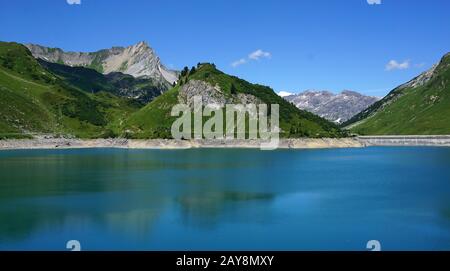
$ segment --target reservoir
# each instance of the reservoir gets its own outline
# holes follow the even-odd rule
[[[257,149],[203,149],[169,150],[93,149],[40,150],[18,150],[0,151],[0,250],[66,250],[66,244],[70,239],[79,241],[83,250],[350,250],[364,251],[369,240],[379,240],[382,250],[450,250],[450,147],[369,147],[364,148],[261,151]]]

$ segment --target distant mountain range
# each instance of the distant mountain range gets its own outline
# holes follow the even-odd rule
[[[385,97],[349,120],[343,125],[355,133],[369,135],[434,135],[450,134],[450,53],[447,53],[439,62],[430,69],[408,82],[394,89]]]
[[[286,96],[287,92],[281,92],[284,93],[284,99],[292,103],[300,109],[306,110],[338,124],[342,123],[346,121],[379,100],[379,98],[370,96],[366,96],[354,91],[345,90],[338,94],[334,94],[328,91],[319,91],[309,90],[298,94],[294,94]]]

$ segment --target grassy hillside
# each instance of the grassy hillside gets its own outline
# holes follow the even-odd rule
[[[171,138],[171,125],[176,118],[170,116],[170,113],[173,106],[179,102],[177,98],[179,90],[179,86],[176,87],[166,92],[132,115],[126,122],[124,131],[122,135],[131,138]]]
[[[128,100],[120,98],[108,93],[100,92],[95,94],[87,93],[79,88],[72,85],[43,67],[31,54],[25,46],[19,44],[0,42],[0,138],[23,137],[37,133],[46,133],[72,135],[78,137],[100,137],[114,135],[120,130],[121,123],[131,113],[137,110],[137,106]]]
[[[157,84],[150,79],[142,78],[138,78],[118,72],[105,75],[91,68],[66,66],[62,64],[48,62],[40,59],[38,59],[39,64],[64,81],[88,93],[96,93],[102,91],[109,92],[118,96],[131,98],[134,98],[144,105],[162,93],[162,90],[167,90],[166,86]]]
[[[450,54],[447,54],[440,62],[434,71],[430,80],[423,84],[419,84],[415,86],[401,86],[395,89],[384,98],[356,116],[344,124],[353,132],[364,135],[433,135],[450,134]],[[422,79],[418,76],[412,82]]]
[[[286,137],[338,137],[344,135],[337,126],[328,121],[308,112],[300,110],[277,95],[271,88],[264,86],[252,84],[236,77],[228,75],[216,69],[213,64],[200,64],[197,68],[186,73],[181,77],[176,87],[165,93],[131,116],[125,125],[127,136],[141,138],[170,137],[170,129],[175,118],[171,117],[170,113],[172,106],[178,103],[178,96],[180,88],[190,80],[201,80],[209,83],[214,86],[218,84],[224,96],[228,96],[240,93],[253,95],[258,98],[264,103],[269,104],[280,104],[280,126],[282,130],[281,136]]]

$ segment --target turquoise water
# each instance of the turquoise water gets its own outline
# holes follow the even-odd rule
[[[157,150],[124,150],[112,149],[0,151],[0,250],[66,250],[66,241],[74,239],[80,241],[83,250],[366,250],[367,240],[379,240],[383,250],[450,250],[450,148],[374,148],[361,149],[287,150],[270,151],[227,149]]]

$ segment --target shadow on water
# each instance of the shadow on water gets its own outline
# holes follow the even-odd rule
[[[234,219],[237,219],[236,210],[244,208],[248,208],[253,201],[258,201],[258,205],[262,204],[262,201],[266,201],[265,204],[269,204],[274,198],[274,194],[262,193],[254,193],[230,191],[208,190],[210,191],[198,191],[184,194],[177,198],[182,216],[182,221],[187,225],[208,228],[212,228],[223,222],[223,216],[228,213],[233,214]],[[260,220],[266,216],[258,217],[256,213],[253,213],[251,217],[241,217],[241,219],[248,219],[254,222]]]

